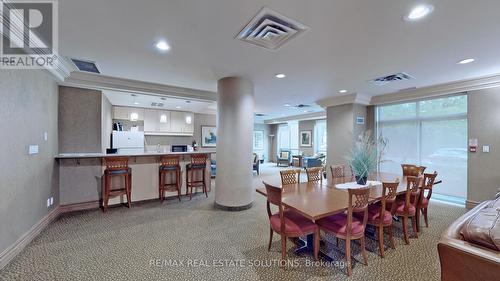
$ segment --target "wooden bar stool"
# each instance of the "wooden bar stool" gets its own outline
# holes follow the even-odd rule
[[[193,188],[202,187],[207,199],[208,197],[206,179],[206,168],[207,154],[193,154],[191,157],[191,163],[186,165],[186,196],[189,192],[190,197],[190,201],[192,198]],[[197,171],[202,173],[202,180],[196,179],[195,175]]]
[[[131,168],[128,167],[128,157],[109,157],[105,158],[105,162],[106,168],[104,174],[103,204],[103,212],[106,212],[108,207],[109,198],[126,195],[127,199],[127,205],[129,209],[131,206],[131,193],[132,173]],[[124,187],[117,189],[111,189],[112,179],[114,177],[123,177],[124,181]]]
[[[163,202],[165,197],[164,194],[167,191],[177,191],[179,201],[181,201],[181,168],[179,162],[181,157],[177,156],[172,155],[168,156],[164,156],[161,160],[161,164],[159,168],[159,196],[160,202]],[[169,182],[167,181],[167,177],[173,175],[173,179]]]

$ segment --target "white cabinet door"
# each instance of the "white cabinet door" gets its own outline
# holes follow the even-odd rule
[[[168,111],[158,111],[158,131],[161,132],[170,132],[171,126],[171,113]]]
[[[194,133],[194,114],[192,113],[186,112],[184,115],[184,120],[183,132],[186,133]]]
[[[124,107],[114,106],[113,109],[113,119],[124,120],[128,120],[129,118],[128,113],[129,115],[129,109],[128,107]]]
[[[146,109],[145,111],[144,118],[144,131],[147,132],[155,132],[159,130],[159,115],[157,110]]]
[[[172,111],[170,115],[171,117],[171,126],[170,131],[174,133],[182,133],[184,124],[183,123],[184,112],[174,111]]]

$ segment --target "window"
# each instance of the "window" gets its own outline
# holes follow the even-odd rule
[[[425,171],[429,173],[437,170],[439,179],[443,181],[433,192],[440,194],[456,197],[465,198],[467,187],[467,95],[458,95],[456,96],[391,105],[377,107],[377,134],[385,138],[388,142],[380,167],[380,171],[401,174],[401,163],[415,164],[427,167]]]
[[[278,151],[281,149],[290,149],[290,133],[289,128],[287,124],[280,124],[278,127],[278,140],[277,138]]]
[[[314,128],[314,149],[315,153],[322,153],[326,155],[327,145],[327,137],[326,120],[317,120],[315,125]]]

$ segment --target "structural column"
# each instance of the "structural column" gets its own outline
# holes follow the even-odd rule
[[[217,172],[215,190],[215,206],[222,209],[232,211],[244,210],[251,207],[254,197],[253,180],[252,175],[253,147],[252,143],[253,137],[254,115],[254,90],[253,83],[240,77],[226,77],[218,81],[217,114],[217,151],[216,155],[217,167]]]

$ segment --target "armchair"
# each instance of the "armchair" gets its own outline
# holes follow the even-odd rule
[[[256,171],[259,176],[260,172],[259,174],[259,169],[260,161],[258,155],[255,153],[253,153],[253,171]]]
[[[291,154],[291,150],[287,149],[281,149],[279,154],[277,156],[277,166],[281,166],[279,165],[284,164],[287,166],[290,166],[292,153]]]

